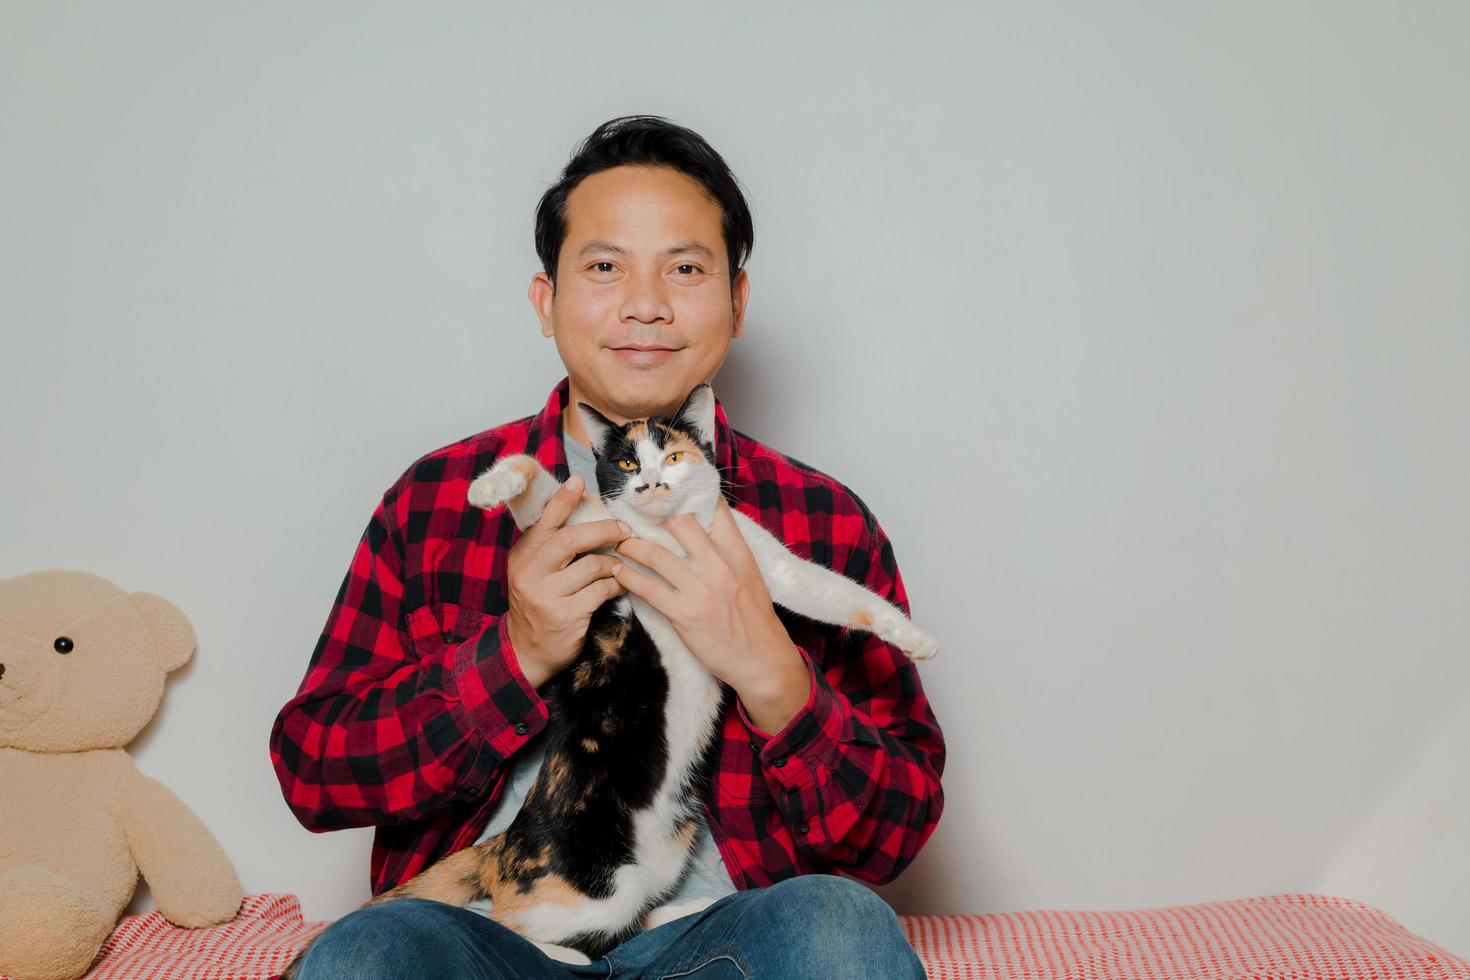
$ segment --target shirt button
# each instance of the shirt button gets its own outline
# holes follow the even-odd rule
[[[514,729],[515,733],[519,735],[523,735],[527,733],[529,727],[523,722],[519,722],[515,724]]]
[[[787,761],[787,757],[783,756],[779,757],[775,760],[775,766],[778,768],[784,767]]]
[[[809,827],[807,823],[803,823],[799,825],[798,831],[800,834],[805,835],[809,833]]]
[[[449,631],[445,631],[442,635],[443,639],[446,643],[453,641],[453,634]]]

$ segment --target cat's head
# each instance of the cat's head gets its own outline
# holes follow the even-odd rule
[[[711,386],[703,383],[694,389],[674,416],[632,420],[619,426],[585,403],[577,403],[597,465],[597,479],[601,497],[612,516],[622,520],[658,524],[672,516],[685,513],[713,515],[720,493],[720,478],[714,455],[715,403]]]

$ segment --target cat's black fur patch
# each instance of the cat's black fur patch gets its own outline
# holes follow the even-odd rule
[[[657,447],[664,448],[674,431],[684,435],[699,448],[709,465],[717,465],[713,444],[705,439],[696,427],[684,419],[696,397],[709,387],[706,382],[695,387],[672,416],[656,416],[619,425],[586,403],[578,402],[578,408],[602,423],[607,428],[606,439],[592,438],[590,447],[596,457],[598,486],[604,499],[617,495],[623,484],[632,474],[617,467],[618,460],[629,460],[639,464],[635,446],[636,439],[629,439],[630,429],[646,430]]]
[[[646,431],[642,420],[621,425],[605,419],[609,427],[608,440],[591,447],[596,460],[596,473],[600,496],[606,501],[618,496],[629,478],[638,472],[619,469],[618,462],[624,460],[642,466],[636,451],[637,437],[629,438],[630,428],[636,426],[640,433]],[[705,460],[711,465],[717,465],[713,446],[703,439],[696,428],[677,417],[654,417],[646,420],[646,429],[649,438],[660,448],[665,448],[674,433],[682,434],[698,447]]]
[[[650,805],[666,771],[668,752],[663,725],[649,722],[663,718],[669,683],[654,642],[636,619],[624,620],[614,612],[614,599],[600,607],[591,618],[587,642],[575,662],[547,683],[542,692],[549,709],[546,756],[539,777],[507,831],[503,867],[511,865],[513,856],[550,855],[550,866],[525,876],[527,889],[539,875],[554,871],[587,895],[602,899],[612,894],[616,868],[633,860],[633,812]],[[615,658],[608,658],[595,638],[624,632]],[[578,685],[579,672],[595,681]],[[597,746],[592,752],[583,745],[586,739]]]

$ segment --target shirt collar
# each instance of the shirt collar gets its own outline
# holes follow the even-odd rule
[[[571,474],[565,455],[563,421],[562,417],[567,408],[569,399],[569,378],[564,377],[552,391],[542,412],[534,418],[528,432],[526,452],[534,457],[561,482],[565,482]],[[734,474],[737,460],[734,446],[733,431],[729,426],[722,404],[716,396],[715,403],[715,449],[716,463],[724,480]]]

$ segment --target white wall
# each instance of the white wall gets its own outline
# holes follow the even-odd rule
[[[923,675],[950,743],[945,819],[910,873],[884,894],[903,911],[1149,906],[1295,891],[1325,891],[1367,901],[1462,955],[1470,954],[1470,656],[1470,473],[1470,276],[1468,7],[1462,3],[815,4],[487,5],[3,3],[0,13],[0,575],[68,565],[170,596],[194,619],[202,644],[133,754],[199,810],[237,863],[249,891],[298,891],[310,917],[339,916],[367,895],[368,830],[310,836],[283,805],[265,746],[274,713],[298,683],[358,536],[382,490],[419,454],[537,408],[561,370],[523,295],[534,268],[531,209],[576,140],[613,114],[656,111],[698,129],[724,153],[750,190],[758,219],[749,325],[718,385],[735,424],[856,487],[890,531],[918,616],[947,642]]]

